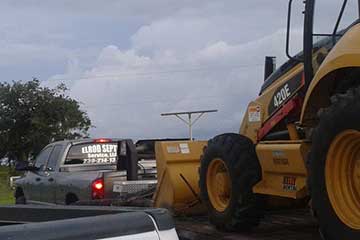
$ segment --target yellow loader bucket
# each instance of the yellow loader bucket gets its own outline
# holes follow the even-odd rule
[[[203,148],[207,145],[207,141],[173,141],[169,142],[156,142],[155,146],[156,160],[157,164],[158,182],[156,192],[153,199],[155,207],[167,208],[177,215],[195,215],[205,213],[205,208],[201,203],[199,196],[199,185],[198,187],[199,176],[198,169],[200,165],[200,157],[203,151]]]

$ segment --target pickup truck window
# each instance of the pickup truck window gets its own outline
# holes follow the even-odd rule
[[[39,155],[37,157],[35,161],[35,167],[38,167],[40,170],[41,171],[45,170],[45,166],[47,161],[49,158],[50,154],[52,151],[53,147],[51,146],[52,147],[48,147],[41,151]]]
[[[96,164],[116,164],[117,158],[117,143],[88,143],[82,144],[75,145],[70,148],[64,164],[66,165],[81,164],[93,165]]]
[[[54,171],[57,163],[59,159],[63,147],[60,145],[56,145],[51,153],[47,166],[47,170],[50,171]]]

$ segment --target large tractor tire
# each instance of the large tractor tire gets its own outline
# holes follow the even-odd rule
[[[332,103],[330,107],[321,112],[319,124],[313,133],[312,146],[309,156],[309,187],[312,200],[313,210],[319,221],[320,230],[325,240],[335,240],[342,239],[351,240],[360,239],[360,88],[355,88],[348,91],[344,94],[339,94],[332,97]]]
[[[254,144],[246,137],[236,134],[229,133],[217,136],[209,141],[201,160],[199,185],[201,198],[207,207],[210,222],[215,225],[218,229],[226,231],[248,231],[259,224],[262,212],[257,204],[257,199],[255,195],[252,191],[252,187],[261,180],[261,169],[256,154]]]

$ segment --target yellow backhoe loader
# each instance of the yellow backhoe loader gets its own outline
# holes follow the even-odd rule
[[[291,205],[295,203],[304,203],[310,205],[319,222],[321,232],[324,239],[349,240],[360,239],[360,19],[360,1],[355,1],[359,11],[353,23],[340,30],[342,20],[349,1],[329,1],[339,3],[338,16],[335,21],[333,30],[329,33],[320,33],[314,32],[313,24],[316,19],[315,8],[315,0],[305,0],[303,42],[303,52],[292,57],[289,52],[290,19],[293,0],[289,0],[289,7],[286,52],[290,60],[272,73],[273,63],[271,57],[266,59],[266,79],[257,98],[249,104],[240,127],[239,134],[232,133],[219,135],[206,142],[186,142],[187,148],[183,153],[184,143],[157,142],[156,150],[159,172],[158,190],[155,199],[155,206],[174,207],[178,209],[190,209],[197,200],[206,208],[211,222],[219,228],[228,231],[248,230],[258,225],[263,214],[262,209],[267,204]],[[314,43],[314,37],[323,38]]]

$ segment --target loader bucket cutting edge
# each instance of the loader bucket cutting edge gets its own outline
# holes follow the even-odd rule
[[[169,142],[156,142],[155,148],[158,176],[158,182],[156,192],[153,199],[155,207],[160,207],[169,209],[176,215],[196,215],[205,213],[206,211],[199,198],[199,194],[200,190],[198,184],[199,178],[198,169],[200,165],[200,158],[203,152],[203,148],[207,145],[207,141],[173,141]]]

